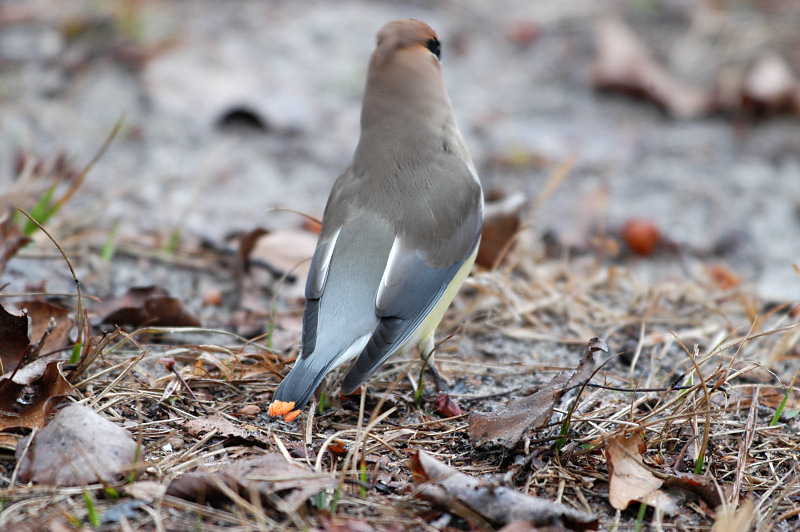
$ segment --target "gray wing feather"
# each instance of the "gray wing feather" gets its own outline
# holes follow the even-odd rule
[[[312,353],[316,346],[316,342],[318,325],[320,301],[319,299],[306,299],[303,316],[302,337],[302,354],[306,356]]]
[[[421,324],[439,300],[458,271],[477,246],[482,226],[482,211],[471,215],[459,229],[449,245],[463,249],[460,260],[440,268],[431,268],[419,252],[405,248],[402,239],[398,238],[393,246],[376,299],[376,312],[381,318],[369,342],[348,372],[343,383],[343,390],[348,393],[361,385],[390,356],[401,347]]]
[[[482,229],[482,212],[477,212],[468,217],[448,244],[447,254],[453,254],[453,249],[457,250],[459,259],[441,267],[433,267],[429,265],[439,263],[433,252],[425,254],[419,250],[409,249],[401,236],[396,240],[388,259],[386,268],[376,298],[376,312],[380,317],[389,316],[408,319],[416,315],[431,304],[435,304],[463,263],[471,254],[477,244]]]
[[[306,301],[303,316],[302,349],[303,356],[307,356],[314,351],[316,344],[320,303],[319,299],[323,293],[330,267],[331,260],[340,231],[336,230],[332,237],[324,241],[319,242],[313,256],[308,275],[305,290]]]
[[[305,295],[306,299],[317,299],[322,295],[327,278],[333,253],[340,231],[336,231],[330,239],[319,242],[315,251],[310,268],[305,290]]]

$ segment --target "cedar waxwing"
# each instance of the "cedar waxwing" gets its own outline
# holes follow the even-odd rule
[[[342,391],[351,394],[379,368],[390,355],[422,346],[426,356],[434,349],[433,332],[468,275],[476,257],[483,221],[483,197],[479,179],[456,123],[440,70],[440,43],[435,32],[423,22],[409,19],[390,22],[379,31],[369,66],[361,116],[361,135],[351,164],[335,182],[324,211],[323,222],[306,285],[301,355],[276,392],[269,413],[290,420],[304,407],[325,375],[341,364],[356,359],[343,379]]]

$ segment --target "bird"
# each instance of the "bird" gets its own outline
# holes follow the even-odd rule
[[[479,177],[456,122],[441,71],[441,44],[435,30],[420,20],[404,19],[389,22],[378,31],[375,49],[370,58],[362,104],[359,140],[351,163],[336,180],[328,198],[305,289],[301,350],[295,364],[276,390],[269,408],[270,414],[292,421],[308,402],[324,377],[338,366],[352,362],[341,383],[343,394],[355,392],[392,354],[408,352],[419,347],[425,358],[434,350],[434,331],[470,272],[478,250],[483,222],[484,199]]]

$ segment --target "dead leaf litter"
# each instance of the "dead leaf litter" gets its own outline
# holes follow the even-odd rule
[[[260,521],[279,528],[344,526],[362,520],[374,529],[447,527],[479,529],[556,521],[575,530],[635,522],[641,507],[646,519],[691,528],[710,528],[719,519],[731,520],[742,501],[754,500],[753,519],[779,530],[791,528],[797,499],[793,481],[798,462],[796,367],[800,331],[792,305],[760,308],[742,285],[723,285],[699,273],[688,281],[666,280],[644,287],[622,265],[603,265],[586,257],[567,264],[546,259],[531,263],[531,256],[514,249],[499,270],[475,272],[441,328],[458,332],[438,348],[437,363],[451,390],[445,396],[425,379],[421,408],[413,400],[420,362],[413,358],[392,360],[359,396],[338,396],[334,375],[311,406],[290,423],[270,418],[266,404],[298,351],[275,352],[261,340],[217,344],[171,342],[180,329],[151,327],[93,337],[84,355],[95,360],[83,375],[67,374],[76,387],[70,398],[81,400],[113,426],[128,430],[127,446],[140,447],[138,458],[129,453],[102,475],[101,449],[70,439],[64,473],[29,462],[45,453],[43,445],[60,422],[58,416],[45,425],[41,405],[32,418],[23,407],[33,386],[66,363],[38,358],[24,365],[46,368],[41,376],[24,377],[32,384],[4,384],[2,411],[16,413],[3,429],[23,459],[0,494],[8,501],[0,523],[20,523],[49,493],[36,485],[64,485],[76,471],[98,473],[79,481],[97,491],[95,502],[113,523],[125,518],[137,526],[176,525],[191,514],[214,526],[239,526]],[[56,506],[79,520],[88,519],[80,493],[59,487]],[[98,480],[140,502],[122,507],[103,494]],[[420,473],[424,459],[456,479],[443,486],[435,473]],[[603,337],[609,352],[584,347],[591,331]],[[21,439],[20,427],[37,427],[32,440]],[[35,404],[72,389],[60,387],[42,396]],[[520,514],[518,502],[527,500],[542,500]],[[458,491],[475,484],[471,499]],[[579,363],[581,349],[595,361]]]

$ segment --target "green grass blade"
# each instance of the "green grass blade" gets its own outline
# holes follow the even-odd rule
[[[30,215],[43,226],[58,210],[58,204],[52,204],[52,199],[56,189],[55,184],[47,189],[39,200],[31,210]],[[27,220],[23,229],[25,236],[29,236],[36,232],[38,228],[36,224],[29,220]]]
[[[80,361],[82,349],[82,342],[77,342],[73,347],[71,355],[69,360],[69,364],[72,365],[76,364]]]
[[[108,234],[102,250],[100,257],[103,262],[108,263],[112,260],[116,250],[116,237],[119,225],[119,221],[117,219],[112,226]]]
[[[89,523],[92,528],[99,528],[100,524],[100,519],[92,497],[89,492],[83,491],[83,497],[87,510],[87,516]]]
[[[770,422],[770,426],[774,426],[778,423],[786,405],[792,391],[792,387],[788,387],[780,404],[772,418]]]

